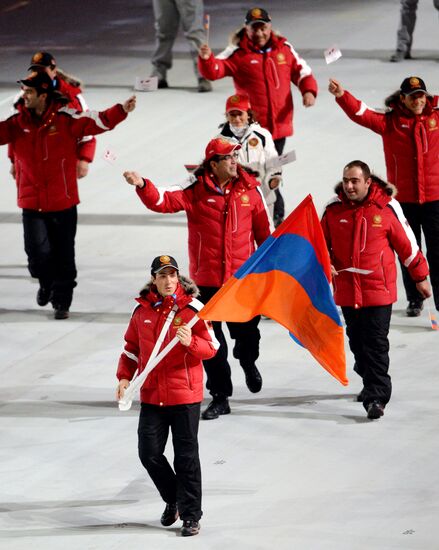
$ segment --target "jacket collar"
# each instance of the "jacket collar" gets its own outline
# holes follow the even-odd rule
[[[360,208],[374,204],[380,208],[384,208],[388,204],[392,197],[392,193],[389,194],[389,190],[393,190],[395,187],[387,183],[385,188],[380,183],[374,182],[370,185],[367,197],[361,202],[350,201],[342,189],[342,184],[341,182],[336,186],[336,190],[338,197],[342,203],[352,208]]]
[[[241,35],[241,30],[237,35],[239,42],[239,47],[246,51],[248,51],[260,53],[261,51],[248,37],[244,28]],[[272,31],[270,39],[267,44],[266,49],[278,50],[286,41],[286,38],[279,35]]]
[[[258,181],[243,168],[242,166],[238,165],[237,172],[237,177],[233,178],[231,182],[232,186],[232,189],[236,188],[239,184],[243,185],[246,189],[250,189],[255,188],[260,185]],[[217,185],[212,174],[206,172],[197,177],[200,182],[202,181],[211,189],[217,190]]]

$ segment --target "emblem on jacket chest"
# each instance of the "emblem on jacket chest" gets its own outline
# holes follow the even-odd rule
[[[430,131],[435,130],[437,130],[437,122],[435,118],[430,118],[429,120],[428,118],[428,123],[429,129]]]
[[[257,146],[259,142],[257,138],[255,137],[253,138],[251,138],[248,142],[251,147],[255,147]]]
[[[276,59],[277,57],[277,62],[279,65],[282,64],[286,64],[286,60],[285,55],[281,52],[277,54]]]
[[[248,195],[246,194],[244,194],[240,196],[241,204],[243,206],[250,206],[250,199]]]
[[[179,317],[175,317],[173,322],[174,326],[180,326],[182,323],[183,322],[181,317],[177,316]]]
[[[377,214],[373,216],[372,223],[372,227],[382,227],[382,217],[379,215]]]

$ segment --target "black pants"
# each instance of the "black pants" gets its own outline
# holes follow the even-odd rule
[[[377,400],[385,405],[390,400],[392,388],[391,379],[388,373],[389,365],[389,342],[388,337],[392,308],[392,304],[384,306],[365,307],[358,309],[351,307],[341,307],[346,323],[346,330],[349,341],[349,345],[355,359],[354,369],[363,380],[364,390],[364,399],[363,404],[365,408],[373,401]]]
[[[423,232],[425,241],[427,259],[429,264],[432,288],[436,309],[439,310],[439,201],[434,201],[423,204],[407,203],[401,203],[404,214],[415,235],[419,247],[421,247],[421,237]],[[408,301],[422,302],[423,298],[417,290],[414,282],[411,278],[406,268],[401,264],[404,285]]]
[[[228,360],[228,348],[225,336],[223,332],[221,322],[213,321],[212,323],[215,335],[220,345],[216,355],[212,358],[203,362],[207,378],[206,386],[212,396],[225,397],[231,396],[233,392],[233,387],[231,377],[231,369]],[[260,316],[258,316],[245,323],[227,322],[231,338],[235,340],[235,345],[233,351],[234,357],[238,359],[243,369],[254,364],[259,356],[259,349],[260,333],[258,327]],[[200,286],[200,300],[205,304],[219,289],[216,287],[206,287]]]
[[[284,200],[279,188],[275,189],[276,199],[274,206],[273,217],[275,224],[277,220],[283,220],[285,216],[285,205]],[[274,140],[274,144],[277,151],[278,155],[282,155],[286,142],[286,138],[281,138]]]
[[[139,457],[163,499],[167,503],[177,503],[180,516],[182,520],[193,520],[197,521],[202,517],[201,504],[201,471],[198,448],[198,430],[200,414],[200,403],[171,406],[163,407],[142,403],[138,428],[138,445]],[[174,452],[174,471],[164,455],[165,448],[169,433],[169,428],[171,429]]]
[[[23,208],[22,218],[23,222],[25,251],[28,258],[28,266],[31,276],[39,280],[40,286],[52,292],[51,297],[52,304],[57,305],[64,309],[68,309],[72,301],[73,289],[76,285],[75,279],[77,274],[75,262],[75,239],[77,223],[77,211],[76,206],[65,210],[54,212],[40,212]]]

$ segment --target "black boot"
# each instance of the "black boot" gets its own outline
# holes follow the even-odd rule
[[[261,390],[262,386],[262,378],[260,373],[255,364],[247,366],[242,366],[244,371],[245,375],[246,384],[251,393],[257,393]]]
[[[175,503],[167,503],[164,511],[161,517],[161,524],[164,526],[170,526],[174,524],[177,520],[179,516],[177,506]]]
[[[231,411],[227,397],[219,396],[214,396],[211,402],[201,416],[202,419],[207,420],[215,419],[222,415],[230,414]]]
[[[384,405],[378,401],[372,401],[367,407],[367,418],[373,420],[373,419],[377,419],[383,416],[384,415],[384,411],[385,405]]]
[[[421,301],[410,301],[406,309],[406,315],[409,317],[417,317],[421,315],[421,312],[423,308],[423,302]]]
[[[40,287],[37,293],[36,300],[38,305],[42,307],[46,306],[49,303],[51,291],[48,289],[41,287]]]
[[[183,520],[183,525],[181,529],[181,535],[184,536],[193,536],[198,534],[200,530],[200,525],[198,521],[192,520]]]

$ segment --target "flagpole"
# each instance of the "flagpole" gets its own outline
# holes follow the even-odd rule
[[[125,390],[123,397],[119,401],[119,410],[126,411],[130,409],[132,404],[132,401],[137,390],[141,388],[148,375],[160,362],[179,342],[179,339],[175,336],[158,355],[148,361],[144,369],[130,384]],[[193,327],[199,319],[198,315],[196,315],[185,325],[189,328]]]

